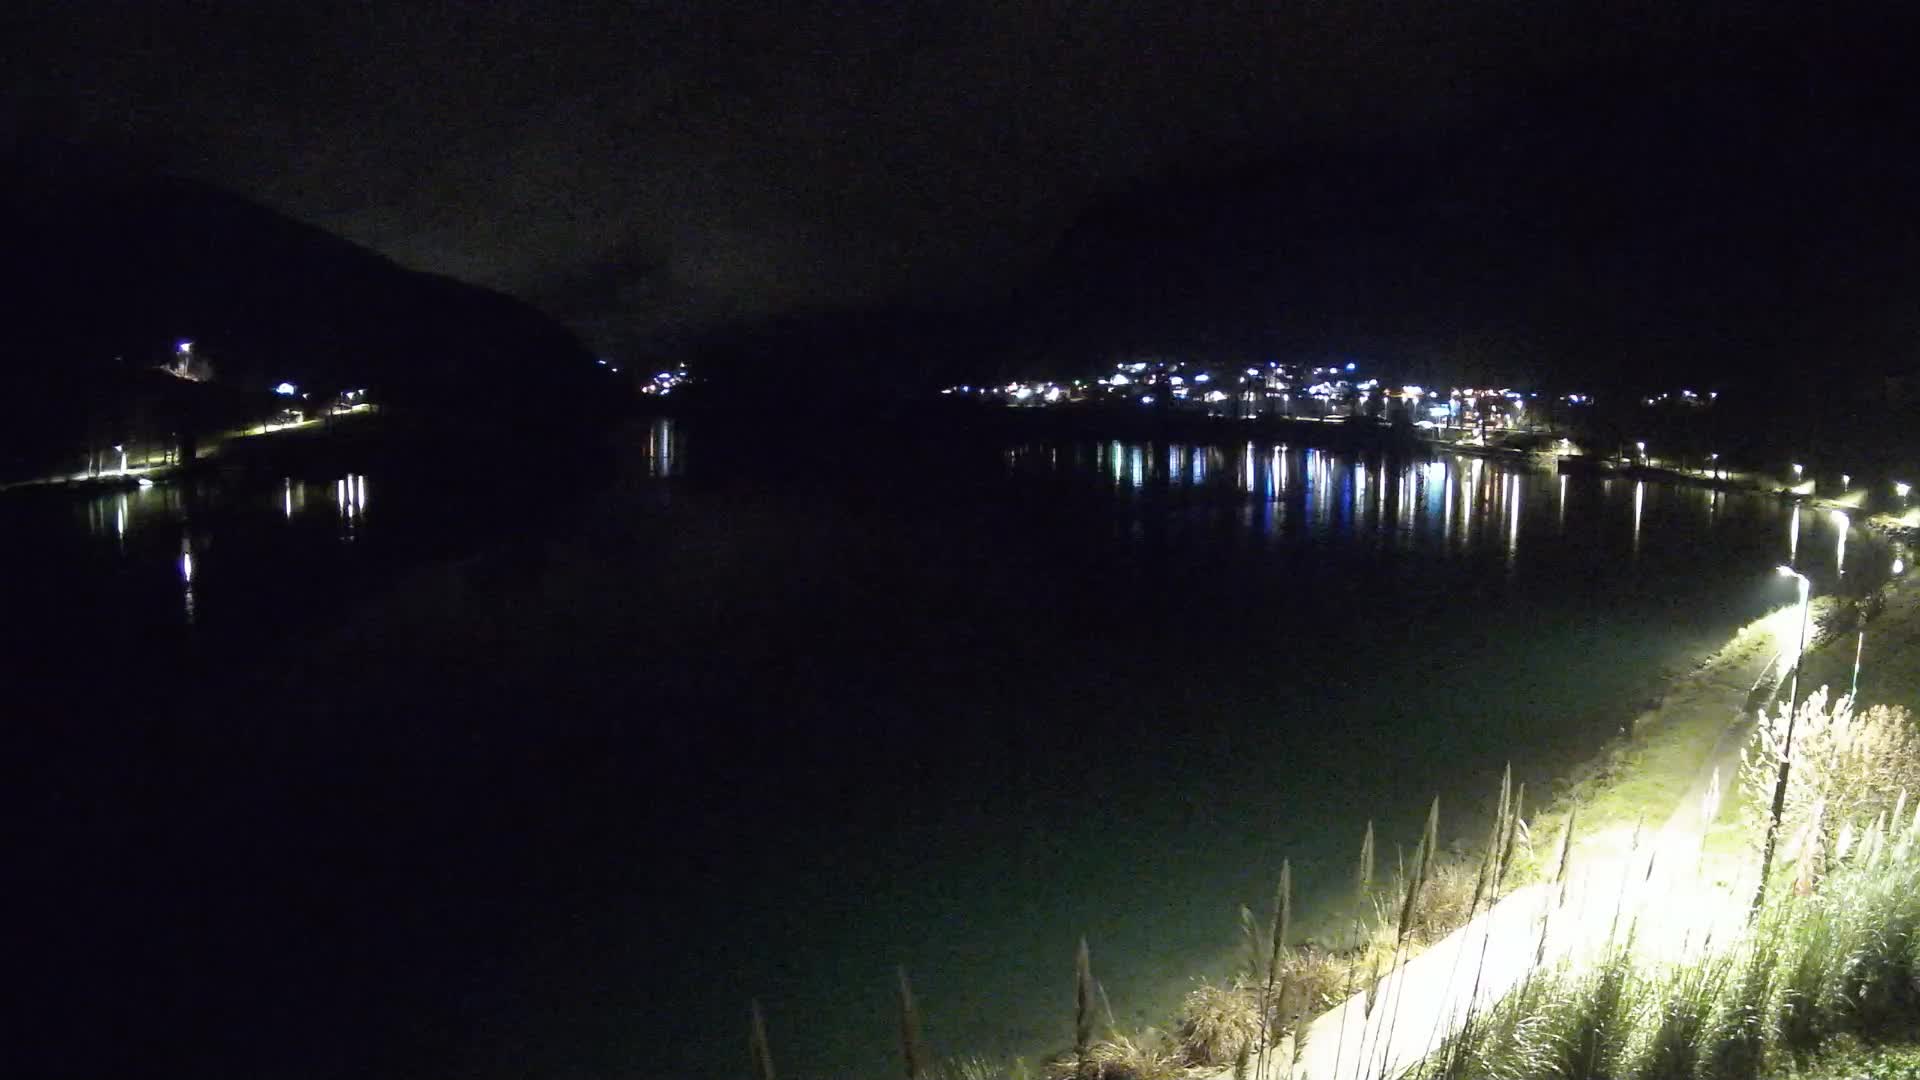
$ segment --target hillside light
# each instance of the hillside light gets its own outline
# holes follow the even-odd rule
[[[289,382],[282,382],[274,387],[274,392],[279,395],[284,396],[293,396],[298,392],[296,386]]]

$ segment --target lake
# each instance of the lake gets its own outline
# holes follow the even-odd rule
[[[749,997],[761,1000],[783,1077],[878,1077],[895,1074],[894,968],[908,968],[937,1054],[1036,1054],[1070,1044],[1073,952],[1081,935],[1121,1022],[1165,1024],[1191,977],[1224,974],[1242,903],[1262,908],[1287,857],[1310,934],[1347,884],[1365,822],[1409,850],[1436,793],[1447,840],[1476,837],[1505,763],[1536,792],[1602,745],[1674,673],[1795,593],[1771,569],[1793,556],[1822,591],[1885,578],[1892,557],[1863,533],[1766,497],[1510,469],[1479,458],[1340,452],[1260,442],[1027,441],[948,430],[746,429],[664,418],[624,428],[590,467],[499,483],[398,467],[326,476],[258,476],[79,498],[0,502],[15,570],[1,591],[19,701],[7,729],[19,876],[28,898],[11,1005],[43,1034],[38,1071],[224,1071],[262,1075],[741,1076]]]

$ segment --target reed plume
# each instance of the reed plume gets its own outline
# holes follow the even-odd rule
[[[1094,982],[1091,970],[1089,947],[1084,935],[1080,941],[1076,957],[1075,1022],[1075,1045],[1076,1075],[1085,1078],[1091,1064],[1089,1054],[1093,1041],[1095,1017],[1094,1008]]]
[[[750,1001],[750,1038],[749,1047],[754,1073],[755,1080],[775,1080],[775,1071],[772,1062],[763,1013],[759,1003],[757,999]]]
[[[921,1018],[913,995],[906,969],[902,966],[898,970],[900,1017],[900,1038],[907,1080],[920,1080],[927,1075],[928,1057],[922,1038]]]

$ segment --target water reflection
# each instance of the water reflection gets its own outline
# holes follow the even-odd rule
[[[1836,531],[1836,574],[1843,577],[1846,572],[1845,565],[1847,540],[1850,529],[1850,518],[1844,512],[1836,510],[1831,513],[1831,520]]]
[[[679,475],[683,456],[681,450],[682,433],[672,418],[658,418],[649,426],[644,454],[648,475],[657,478],[663,478]]]
[[[183,588],[184,620],[191,626],[195,621],[196,609],[193,583],[195,569],[190,536],[182,535],[178,565]]]
[[[1633,499],[1632,532],[1632,550],[1635,557],[1640,555],[1645,488],[1645,480],[1635,480]]]
[[[1462,554],[1485,553],[1517,573],[1523,538],[1542,531],[1603,546],[1620,559],[1670,558],[1679,545],[1661,544],[1662,534],[1678,528],[1692,535],[1733,528],[1764,536],[1787,516],[1787,559],[1797,563],[1801,527],[1798,513],[1762,496],[1702,489],[1672,492],[1650,481],[1532,471],[1515,464],[1462,454],[1426,457],[1340,451],[1255,441],[1216,445],[1107,440],[1062,453],[1040,449],[1009,455],[1010,468],[1098,476],[1116,492],[1245,499],[1228,520],[1273,539],[1281,535],[1338,536],[1403,550],[1425,547]],[[1808,528],[1834,528],[1835,560],[1828,574],[1854,581],[1860,568],[1849,563],[1843,515],[1820,515]],[[1895,553],[1875,549],[1875,573],[1889,573]]]

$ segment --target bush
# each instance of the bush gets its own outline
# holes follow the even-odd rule
[[[1837,830],[1847,823],[1861,830],[1881,814],[1892,811],[1904,792],[1920,795],[1920,728],[1906,708],[1881,705],[1856,713],[1848,695],[1829,702],[1828,690],[1821,686],[1793,712],[1792,759],[1780,830],[1780,837],[1825,851]],[[1763,718],[1739,769],[1749,818],[1762,831],[1770,812],[1791,715],[1784,702],[1774,715]],[[1799,853],[1782,851],[1789,859]]]
[[[1177,1031],[1185,1060],[1194,1066],[1217,1067],[1232,1064],[1241,1052],[1253,1048],[1260,1036],[1259,991],[1240,984],[1225,986],[1203,983],[1187,994],[1183,1003]]]
[[[1052,1059],[1044,1070],[1045,1080],[1180,1080],[1187,1072],[1182,1056],[1168,1037],[1156,1029],[1149,1028],[1130,1036],[1116,1031],[1091,1045],[1088,1056],[1088,1067],[1083,1073],[1072,1054]]]

